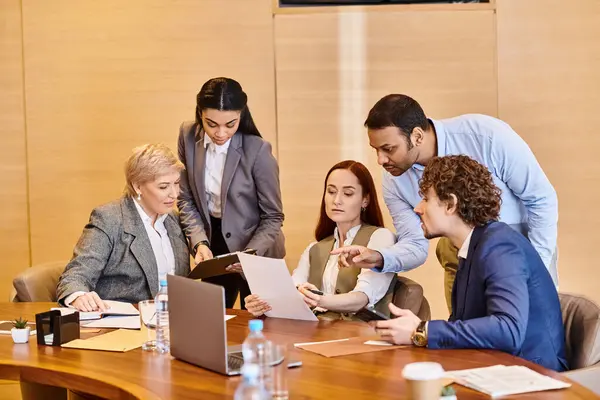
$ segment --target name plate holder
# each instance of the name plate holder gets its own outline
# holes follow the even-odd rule
[[[58,346],[76,339],[80,338],[79,312],[77,312],[67,315],[61,315],[60,310],[51,310],[51,311],[40,313],[35,316],[36,320],[37,340],[38,345],[43,345]]]

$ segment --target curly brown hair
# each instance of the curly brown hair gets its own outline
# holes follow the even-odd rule
[[[480,226],[492,221],[498,221],[501,204],[501,190],[494,184],[491,173],[487,168],[466,155],[451,155],[453,156],[435,157],[427,164],[419,184],[419,192],[422,197],[432,187],[439,199],[445,202],[452,201],[451,193],[456,196],[458,214],[465,223],[474,226]]]

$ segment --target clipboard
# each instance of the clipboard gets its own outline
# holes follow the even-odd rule
[[[193,279],[204,279],[216,276],[234,273],[234,272],[226,271],[225,268],[232,264],[239,262],[238,252],[234,252],[217,256],[209,260],[203,261],[197,264],[195,268],[189,273],[187,277]],[[250,254],[252,255],[256,254],[256,250],[252,249],[245,249],[242,253]]]

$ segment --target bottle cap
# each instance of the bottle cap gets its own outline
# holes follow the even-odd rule
[[[258,319],[254,319],[249,321],[249,328],[251,332],[255,332],[262,331],[263,327],[263,321]]]

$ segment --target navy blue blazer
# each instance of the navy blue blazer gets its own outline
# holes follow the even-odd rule
[[[556,371],[567,370],[564,329],[558,294],[549,273],[535,249],[523,235],[501,222],[493,222],[484,226],[475,228],[472,235],[466,260],[460,263],[452,291],[452,313],[448,321],[430,321],[428,327],[428,347],[435,349],[452,349],[467,348],[500,350],[528,360]]]

